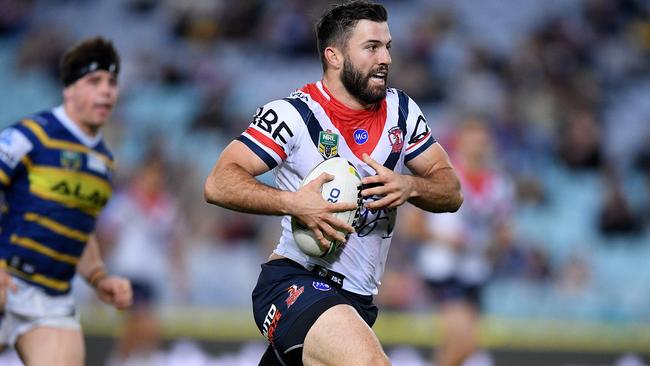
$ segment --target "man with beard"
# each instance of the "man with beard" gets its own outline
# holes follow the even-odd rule
[[[284,215],[279,243],[262,270],[252,296],[254,317],[258,327],[270,343],[260,365],[388,365],[389,361],[371,327],[377,316],[377,308],[372,301],[378,289],[389,249],[397,207],[407,201],[427,211],[436,212],[456,211],[462,203],[459,181],[443,148],[435,141],[417,104],[401,91],[387,87],[391,40],[385,7],[366,1],[352,1],[329,9],[317,24],[318,45],[324,72],[322,80],[302,87],[287,98],[273,101],[259,108],[247,130],[224,150],[206,181],[204,194],[208,202],[233,210],[257,214]],[[355,203],[328,203],[320,196],[321,185],[334,178],[326,173],[298,190],[299,184],[315,165],[334,156],[344,156],[356,167],[362,177],[364,202],[356,229],[333,217],[333,213],[357,209]],[[296,246],[291,229],[292,216],[309,227],[323,247],[327,249],[330,238],[347,243],[343,248],[329,256],[318,258],[307,256]],[[277,188],[261,184],[255,177],[274,168]],[[413,175],[399,174],[407,166]],[[348,240],[338,229],[350,234]]]

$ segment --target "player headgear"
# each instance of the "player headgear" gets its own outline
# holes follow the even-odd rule
[[[99,70],[104,70],[112,73],[118,76],[120,64],[119,56],[112,43],[112,42],[101,37],[95,37],[82,42],[67,51],[61,59],[60,70],[61,79],[65,87],[70,85],[87,74]]]

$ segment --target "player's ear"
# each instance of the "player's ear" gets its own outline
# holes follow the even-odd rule
[[[335,70],[343,68],[343,64],[344,60],[343,54],[340,50],[335,47],[327,47],[324,51],[325,60],[330,67]]]
[[[71,99],[73,94],[73,91],[71,86],[68,86],[63,89],[63,100],[66,101]]]

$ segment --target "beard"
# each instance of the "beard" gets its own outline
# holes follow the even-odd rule
[[[385,98],[386,94],[386,83],[382,86],[370,86],[369,82],[373,74],[381,71],[386,73],[386,77],[385,79],[387,82],[388,70],[387,66],[381,66],[371,71],[364,76],[361,71],[355,68],[351,60],[345,55],[343,70],[341,76],[341,82],[350,94],[364,105],[370,105],[378,102]]]

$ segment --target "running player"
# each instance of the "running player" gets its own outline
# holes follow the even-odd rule
[[[491,275],[490,250],[499,230],[510,221],[514,204],[513,182],[493,164],[496,158],[492,153],[491,143],[493,139],[485,121],[479,118],[471,117],[461,122],[456,141],[456,150],[452,158],[462,184],[465,200],[462,208],[456,213],[435,215],[421,211],[412,216],[411,226],[418,227],[407,234],[422,244],[419,248],[415,267],[429,288],[440,316],[440,343],[435,356],[435,366],[458,366],[479,350],[478,337],[481,308],[481,294]]]
[[[119,70],[119,57],[111,42],[100,38],[91,38],[73,47],[63,56],[60,67],[63,89],[63,105],[30,116],[0,132],[0,180],[6,204],[0,223],[0,305],[4,307],[0,328],[0,344],[14,346],[25,365],[67,365],[80,366],[84,364],[84,345],[77,312],[70,292],[72,279],[76,271],[87,280],[102,301],[121,309],[130,306],[132,294],[128,280],[107,275],[93,234],[96,217],[111,196],[111,183],[114,165],[112,156],[104,144],[101,129],[111,113],[118,97],[117,77]]]
[[[258,327],[270,344],[260,363],[266,365],[387,365],[389,361],[371,327],[377,316],[377,308],[372,301],[380,284],[394,227],[397,207],[408,201],[425,210],[435,212],[456,211],[462,203],[459,181],[443,148],[435,141],[417,104],[402,91],[387,87],[391,41],[386,10],[382,5],[365,1],[353,1],[333,7],[324,14],[317,25],[318,44],[324,72],[321,80],[303,87],[284,99],[273,101],[259,108],[247,130],[224,150],[206,181],[205,196],[208,202],[243,212],[272,215],[284,215],[282,236],[269,261],[264,264],[253,296],[254,317]],[[356,204],[326,202],[321,198],[320,186],[333,177],[325,174],[298,190],[300,182],[316,164],[335,155],[345,157],[355,165],[362,177],[364,202],[357,228],[352,227],[333,217],[332,213],[356,209]],[[294,242],[291,231],[291,217],[295,217],[311,229],[324,247],[330,237],[344,242],[346,237],[335,229],[352,232],[345,246],[335,254],[324,258],[313,258],[302,253]],[[275,170],[277,189],[264,185],[254,178],[271,169]],[[400,174],[406,165],[414,175]]]

